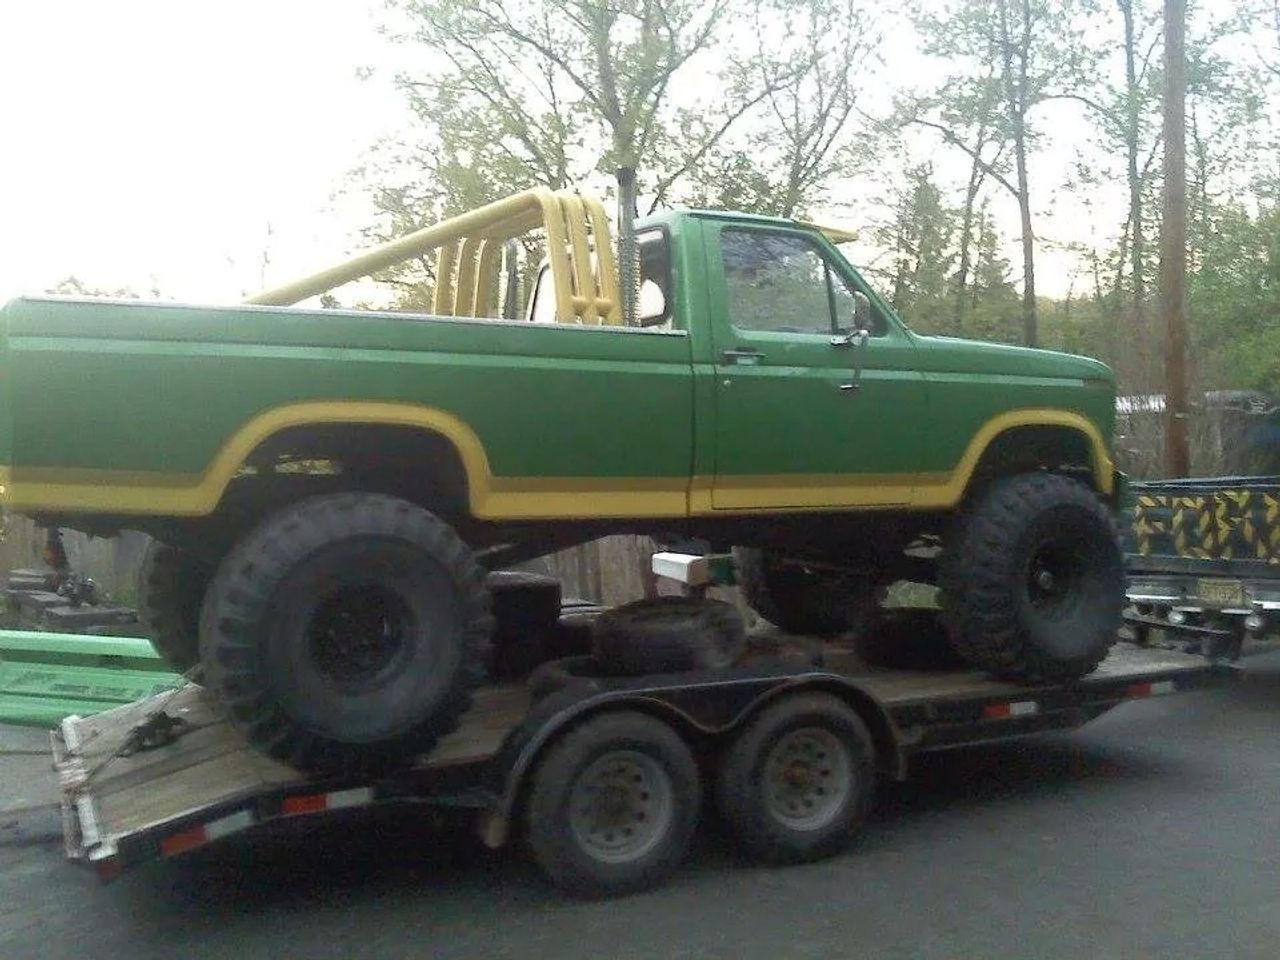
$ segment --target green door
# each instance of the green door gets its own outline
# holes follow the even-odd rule
[[[710,302],[715,358],[715,462],[711,504],[717,510],[886,506],[909,503],[918,478],[922,431],[927,417],[925,383],[914,362],[916,347],[910,334],[872,298],[873,307],[865,343],[851,337],[855,307],[854,291],[868,292],[865,284],[832,247],[812,234],[777,228],[725,224],[708,231],[708,259],[718,279]]]

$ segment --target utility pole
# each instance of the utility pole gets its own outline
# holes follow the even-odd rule
[[[1170,477],[1186,477],[1190,471],[1188,420],[1186,341],[1186,228],[1185,109],[1186,72],[1185,45],[1186,0],[1164,0],[1165,54],[1165,81],[1163,101],[1163,127],[1164,143],[1163,166],[1164,192],[1160,244],[1159,283],[1160,307],[1166,326],[1165,364],[1166,471]]]

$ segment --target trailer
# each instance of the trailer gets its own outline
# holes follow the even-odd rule
[[[925,753],[1079,726],[1124,702],[1221,685],[1237,677],[1237,668],[1188,653],[1117,644],[1098,670],[1076,682],[1042,685],[1003,682],[971,668],[931,670],[878,667],[866,663],[853,648],[827,642],[814,656],[775,656],[724,669],[634,677],[595,677],[578,659],[564,661],[559,682],[515,683],[483,687],[457,729],[411,767],[375,775],[308,776],[263,755],[236,732],[208,694],[192,684],[90,717],[69,716],[51,735],[60,780],[67,854],[109,879],[150,860],[180,857],[223,838],[270,824],[361,807],[434,805],[470,810],[480,838],[491,848],[522,837],[553,883],[578,895],[609,896],[657,884],[679,865],[704,809],[716,809],[751,855],[768,863],[814,860],[840,851],[855,838],[874,797],[877,778],[907,779],[913,758]]]

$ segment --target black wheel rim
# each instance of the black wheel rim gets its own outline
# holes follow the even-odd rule
[[[1076,610],[1081,598],[1081,585],[1086,572],[1086,559],[1077,546],[1058,540],[1046,540],[1037,546],[1028,562],[1025,582],[1028,600],[1032,608],[1043,618],[1055,620],[1066,618]]]
[[[307,646],[317,671],[332,684],[348,692],[358,692],[375,688],[388,677],[394,675],[402,662],[410,652],[417,625],[411,607],[398,593],[375,583],[343,587],[328,594],[315,606],[306,626]]]

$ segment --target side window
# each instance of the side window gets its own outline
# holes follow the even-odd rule
[[[827,262],[819,248],[802,236],[753,230],[726,229],[720,234],[730,322],[741,330],[823,334],[827,335],[850,326],[855,310],[853,292]],[[879,321],[872,323],[872,333],[880,333]]]
[[[851,328],[856,312],[853,287],[848,286],[844,278],[828,266],[828,277],[832,293],[832,305],[837,328],[846,332]],[[867,323],[868,330],[871,336],[880,336],[886,334],[887,324],[883,316],[877,312],[873,304],[871,315]]]
[[[661,229],[649,229],[638,232],[636,239],[639,268],[639,284],[636,323],[640,327],[667,330],[674,329],[672,305],[670,293],[670,268],[667,236]],[[537,273],[526,311],[526,319],[536,323],[556,323],[556,302],[554,282],[549,263],[544,262]],[[593,256],[593,269],[597,268]]]
[[[555,311],[556,305],[554,287],[554,282],[549,264],[544,263],[539,268],[527,309],[527,319],[536,323],[556,323]]]
[[[667,236],[661,229],[639,231],[636,238],[640,272],[639,295],[637,305],[637,323],[642,327],[669,330],[673,328],[673,314],[670,293],[670,272]]]

